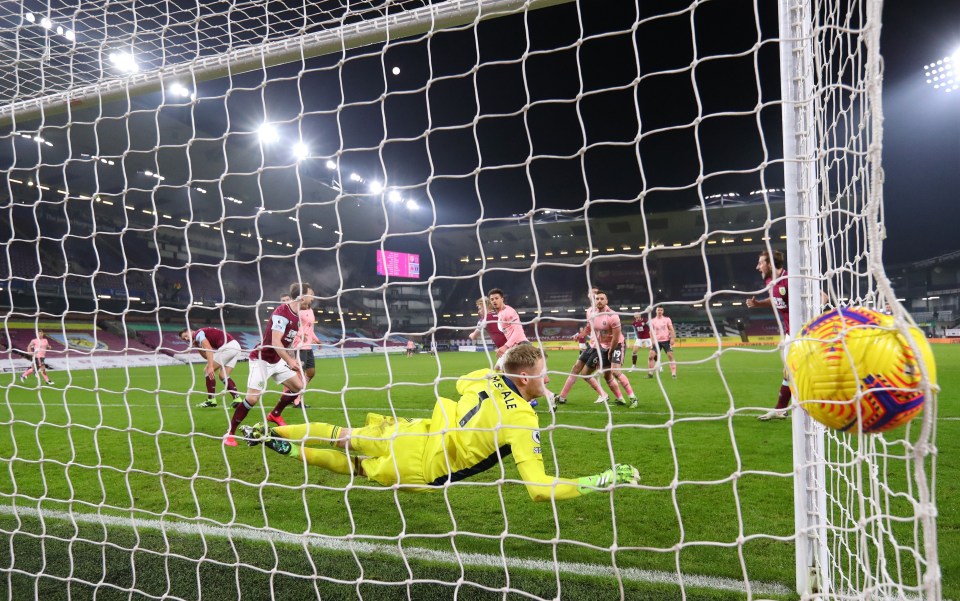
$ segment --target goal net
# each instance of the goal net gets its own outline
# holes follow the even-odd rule
[[[0,569],[8,597],[93,594],[191,599],[214,595],[262,598],[696,598],[941,599],[934,501],[936,389],[928,382],[926,411],[905,428],[872,437],[825,430],[799,408],[760,422],[777,400],[788,333],[780,313],[751,302],[774,294],[756,268],[761,252],[786,254],[792,332],[828,305],[890,309],[904,331],[911,324],[883,270],[880,2],[875,0],[749,2],[573,3],[560,0],[321,0],[317,2],[22,2],[0,8],[0,168],[4,176],[0,300],[5,327],[0,352],[7,385],[0,408]],[[478,326],[479,297],[500,295],[516,311],[526,339],[547,351],[548,389],[567,401],[555,410],[538,398],[535,458],[500,442],[491,456],[419,487],[402,478],[421,459],[392,462],[393,485],[364,476],[355,449],[308,452],[301,436],[287,457],[270,445],[226,446],[228,429],[265,422],[275,405],[289,425],[315,422],[356,428],[432,418],[438,396],[457,400],[473,371],[495,368],[497,327]],[[258,404],[247,394],[261,368],[246,355],[273,335],[277,312],[300,309],[316,320],[294,375],[308,381],[301,397],[268,379]],[[619,370],[575,373],[591,287],[600,289],[628,335]],[[538,495],[520,471],[541,459],[549,478],[582,478],[626,463],[638,468],[640,482],[580,487],[574,500]],[[672,319],[672,351],[654,354],[642,338],[643,322],[660,311]],[[316,300],[298,308],[280,296],[308,281]],[[242,351],[236,366],[219,351],[218,331],[230,334]],[[386,445],[399,450],[405,436],[394,432]]]

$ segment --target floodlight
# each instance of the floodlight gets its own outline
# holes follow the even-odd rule
[[[309,149],[307,145],[302,142],[297,142],[293,147],[293,154],[297,160],[303,160],[309,157]]]
[[[396,190],[391,190],[388,195],[388,199],[392,202],[396,203],[402,201],[402,197],[400,192]]]
[[[183,97],[187,97],[191,95],[190,91],[184,86],[178,82],[174,82],[168,87],[168,91],[173,95]]]
[[[109,58],[110,63],[112,64],[122,72],[127,73],[133,73],[138,72],[139,68],[133,55],[125,51],[111,52]]]
[[[381,183],[377,181],[374,181],[369,184],[369,189],[372,194],[377,195],[383,192],[383,187]]]
[[[41,26],[45,29],[51,29],[52,25],[53,25],[51,20],[47,17],[43,17],[40,22]]]
[[[263,123],[260,127],[258,131],[260,141],[266,144],[276,143],[279,139],[279,135],[275,127],[268,123]]]
[[[415,200],[411,199],[406,202],[406,208],[411,211],[414,211],[418,209],[418,205]]]
[[[74,30],[70,29],[67,29],[64,34],[64,36],[67,40],[71,41],[75,41],[75,34]]]
[[[25,14],[25,19],[27,22],[34,23],[36,19],[35,15],[31,12],[29,12]]]
[[[399,67],[395,66],[392,69],[392,74],[395,75],[399,75],[401,71]]]
[[[56,33],[59,35],[63,35],[64,31],[63,27],[58,25],[56,28]]]
[[[358,174],[354,172],[355,173],[351,173],[349,177],[351,181],[360,182],[362,181],[362,179]]]
[[[326,167],[330,170],[335,170],[337,166],[335,162],[332,160],[327,160],[326,163]]]

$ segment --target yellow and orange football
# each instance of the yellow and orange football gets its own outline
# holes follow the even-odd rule
[[[843,431],[872,433],[893,429],[906,423],[922,412],[925,401],[924,383],[918,358],[908,342],[907,334],[920,354],[932,387],[936,385],[936,367],[931,349],[922,331],[914,326],[909,327],[906,335],[897,329],[893,316],[862,308],[838,308],[825,313],[807,323],[790,344],[787,355],[787,366],[791,376],[791,387],[794,398],[813,418],[828,427]]]

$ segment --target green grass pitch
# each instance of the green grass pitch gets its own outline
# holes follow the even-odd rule
[[[497,599],[506,588],[545,598],[681,598],[678,584],[617,575],[650,571],[683,576],[688,598],[735,599],[746,595],[697,577],[752,581],[772,587],[761,597],[793,598],[794,564],[790,421],[757,422],[755,409],[772,406],[779,384],[780,361],[772,348],[726,349],[680,348],[679,379],[648,379],[640,371],[628,374],[640,400],[639,410],[595,405],[593,391],[580,382],[555,418],[539,406],[545,464],[566,478],[595,474],[615,461],[635,464],[642,475],[641,486],[550,505],[530,502],[512,462],[433,494],[401,492],[311,468],[258,447],[223,448],[220,442],[232,410],[196,408],[205,397],[200,366],[53,372],[54,387],[24,386],[8,374],[0,412],[0,586],[6,598],[86,599],[140,598],[427,599]],[[309,420],[359,425],[368,411],[428,417],[436,394],[455,398],[455,377],[485,365],[483,354],[445,353],[437,355],[321,359],[307,395]],[[938,536],[945,598],[960,598],[960,454],[960,410],[957,406],[960,345],[935,347],[942,390],[937,427]],[[551,390],[558,391],[575,352],[550,352]],[[246,382],[246,363],[233,373],[240,389]],[[304,412],[288,408],[287,422],[304,421]],[[276,388],[264,403],[268,411],[276,399]],[[262,420],[253,412],[246,423]]]

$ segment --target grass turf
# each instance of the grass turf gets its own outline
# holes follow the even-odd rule
[[[793,483],[790,421],[758,422],[751,408],[766,408],[773,404],[779,383],[780,361],[771,348],[713,350],[679,349],[680,379],[649,379],[638,371],[629,375],[641,402],[638,410],[592,404],[595,394],[580,382],[555,418],[539,407],[546,467],[567,478],[597,473],[615,461],[635,464],[642,474],[642,487],[597,494],[553,506],[530,502],[512,462],[433,494],[407,493],[316,470],[258,448],[224,449],[219,442],[232,412],[225,407],[201,409],[194,406],[205,398],[199,366],[55,373],[56,387],[8,386],[0,411],[0,492],[6,505],[219,526],[246,525],[264,532],[264,540],[235,540],[65,520],[0,516],[0,567],[9,577],[0,583],[15,598],[76,596],[121,597],[131,589],[143,595],[199,598],[201,592],[228,596],[354,598],[407,598],[409,581],[415,598],[449,598],[461,582],[460,598],[493,598],[503,587],[542,597],[620,597],[619,583],[610,577],[443,563],[373,552],[361,554],[275,542],[270,533],[309,533],[309,537],[348,540],[454,552],[676,572],[794,586]],[[484,364],[481,354],[450,353],[410,358],[378,356],[321,360],[307,396],[309,420],[359,425],[368,411],[428,417],[436,394],[454,397],[455,378]],[[950,393],[956,389],[960,346],[936,346],[942,393],[938,429],[937,501],[945,597],[960,597],[959,503],[952,503],[960,472],[955,450],[959,415]],[[623,580],[628,598],[679,598],[679,586]],[[574,352],[551,352],[552,389],[558,391]],[[698,598],[738,598],[744,594],[698,588]],[[891,482],[904,481],[901,464],[891,462]],[[233,377],[242,389],[246,379],[246,364],[240,364]],[[303,411],[286,411],[288,423],[305,420]],[[908,528],[897,534],[911,541]]]

